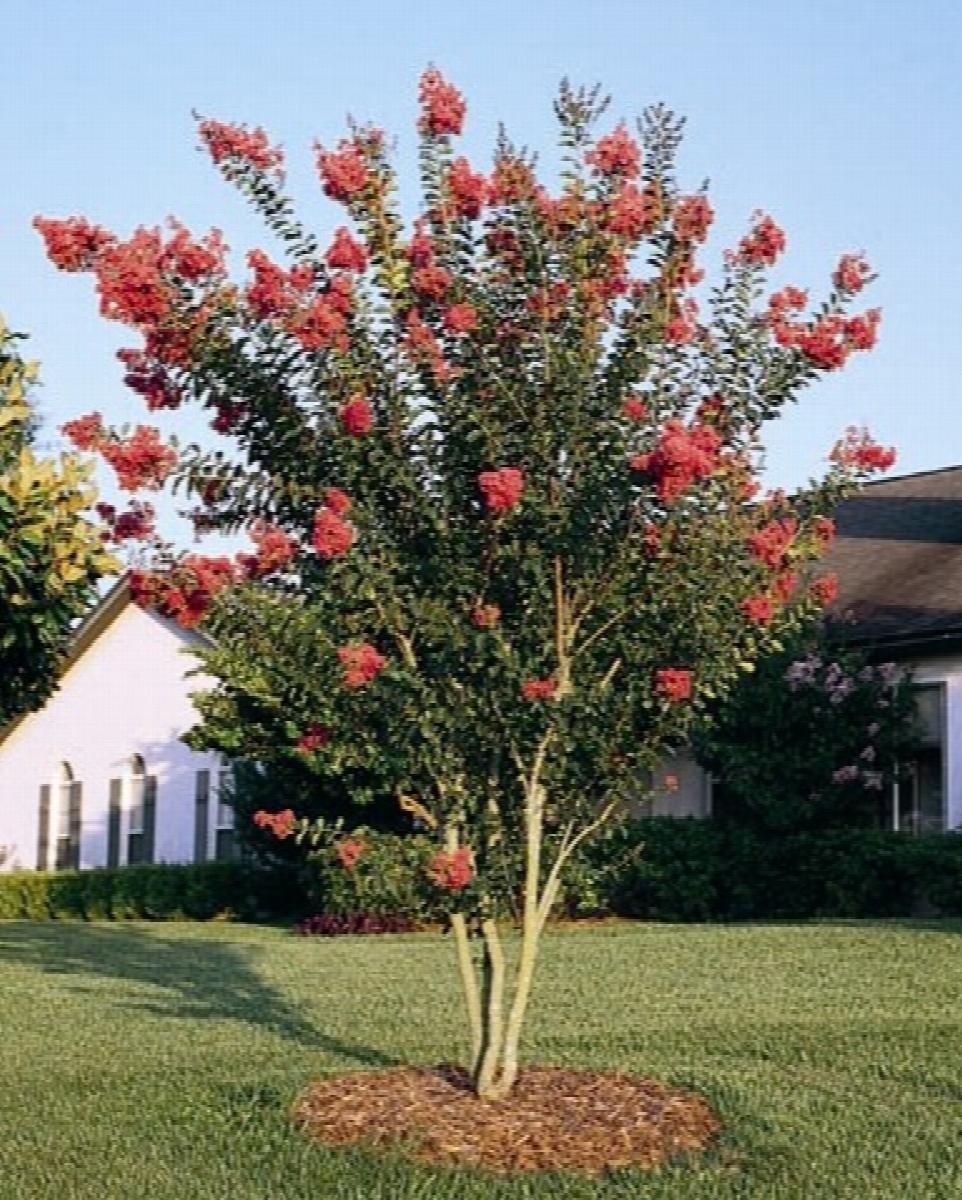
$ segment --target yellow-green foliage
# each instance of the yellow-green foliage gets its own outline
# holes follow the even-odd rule
[[[0,317],[0,614],[0,721],[41,704],[53,686],[73,621],[94,601],[96,581],[118,569],[116,560],[105,551],[100,530],[88,515],[96,493],[90,483],[91,466],[70,453],[54,458],[39,458],[31,448],[32,412],[28,402],[29,389],[36,376],[36,365],[25,361],[19,354],[18,341]]]

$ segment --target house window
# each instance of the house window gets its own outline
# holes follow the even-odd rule
[[[58,871],[79,867],[79,849],[81,822],[81,786],[75,779],[73,770],[69,763],[63,762],[60,768],[56,789],[54,866]]]
[[[215,856],[218,861],[232,861],[236,855],[235,830],[235,817],[233,805],[231,801],[231,773],[229,769],[222,769],[218,774],[218,784],[215,841]]]
[[[150,863],[154,861],[154,842],[156,815],[157,777],[148,774],[144,760],[140,755],[134,755],[131,760],[127,784],[127,864]]]
[[[940,832],[946,828],[944,774],[945,770],[944,737],[945,690],[943,684],[926,684],[915,687],[916,713],[920,734],[920,746],[913,758],[903,765],[902,777],[893,791],[892,824],[894,829],[913,834]]]

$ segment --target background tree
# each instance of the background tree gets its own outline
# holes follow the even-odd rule
[[[0,628],[0,725],[39,706],[52,692],[67,648],[72,625],[94,602],[97,582],[117,566],[105,549],[100,528],[85,515],[96,495],[90,485],[91,466],[82,464],[75,455],[63,455],[58,459],[37,457],[31,445],[35,423],[27,395],[37,373],[34,365],[24,361],[19,351],[20,336],[10,332],[0,318]]]
[[[714,217],[706,194],[681,192],[672,168],[682,126],[661,106],[646,111],[636,140],[623,123],[596,139],[592,129],[607,105],[597,93],[562,88],[557,105],[562,153],[559,194],[538,183],[533,159],[501,136],[490,173],[482,174],[452,148],[466,115],[463,97],[433,68],[421,78],[421,217],[404,233],[386,136],[358,124],[336,146],[316,148],[321,187],[351,218],[325,247],[298,222],[282,189],[283,156],[262,131],[201,120],[199,136],[224,175],[249,198],[290,256],[285,266],[254,250],[243,286],[229,279],[221,235],[141,229],[125,241],[82,219],[37,222],[57,266],[94,273],[103,314],[139,330],[144,345],[121,352],[129,383],[154,410],[198,403],[228,440],[223,451],[188,447],[179,457],[146,425],[126,435],[105,429],[95,413],[70,426],[81,445],[99,450],[131,489],[176,480],[194,500],[200,529],[250,529],[254,550],[231,559],[188,555],[134,576],[139,598],[191,624],[240,581],[255,584],[266,635],[243,678],[225,668],[230,622],[204,665],[222,684],[202,705],[206,743],[266,760],[308,740],[323,773],[347,779],[363,771],[438,838],[427,872],[448,903],[471,1032],[471,1071],[480,1096],[503,1096],[514,1083],[538,946],[567,859],[635,796],[638,780],[791,624],[828,598],[832,581],[809,582],[806,571],[832,535],[828,514],[860,477],[895,457],[855,430],[838,446],[827,478],[794,496],[756,497],[761,428],[808,383],[874,342],[879,313],[846,314],[871,273],[859,255],[841,259],[829,297],[812,311],[795,287],[763,299],[763,277],[786,243],[773,219],[758,215],[707,297],[709,321],[699,319],[697,253]],[[522,903],[520,952],[509,970],[497,924],[520,860]],[[283,811],[261,818],[280,835],[308,830]],[[469,934],[480,936],[480,965],[473,958]]]
[[[713,774],[717,785],[713,816],[769,836],[886,824],[891,803],[890,789],[899,771],[917,747],[918,739],[910,677],[892,663],[872,664],[864,652],[835,645],[818,629],[806,631],[786,648],[761,660],[755,673],[741,680],[693,741],[700,762]]]

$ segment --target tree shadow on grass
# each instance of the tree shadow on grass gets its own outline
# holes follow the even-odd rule
[[[127,995],[114,1001],[153,1014],[195,1021],[241,1021],[303,1045],[367,1067],[391,1067],[400,1061],[373,1047],[348,1041],[321,1031],[256,971],[255,948],[224,941],[164,936],[159,927],[148,930],[134,925],[107,925],[14,923],[0,925],[0,963],[32,968],[48,974],[99,977],[154,987],[163,993],[155,1000]]]

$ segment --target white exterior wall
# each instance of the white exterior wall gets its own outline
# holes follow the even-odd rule
[[[938,683],[944,685],[943,766],[944,773],[946,829],[962,829],[962,655],[948,655],[912,663],[914,682],[921,684]]]
[[[110,779],[129,779],[132,756],[139,754],[144,759],[147,774],[157,776],[156,826],[153,862],[192,861],[194,849],[196,771],[211,770],[209,853],[213,846],[219,755],[193,752],[178,739],[197,721],[188,693],[204,689],[203,677],[184,678],[197,662],[189,652],[198,637],[170,622],[129,602],[71,667],[44,708],[23,720],[0,746],[0,846],[9,852],[0,870],[36,868],[40,785],[51,784],[50,861],[54,860],[57,790],[61,762],[70,763],[75,779],[83,785],[80,867],[94,867],[106,864],[109,790]],[[125,786],[120,845],[121,863],[125,862],[128,833]]]

